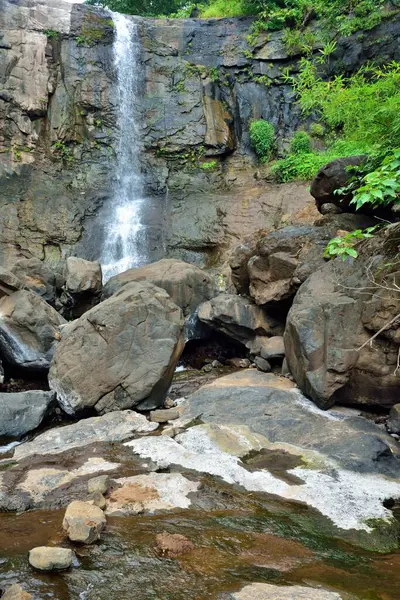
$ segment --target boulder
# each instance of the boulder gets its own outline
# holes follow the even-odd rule
[[[256,305],[250,300],[240,296],[228,294],[222,294],[200,305],[198,312],[199,319],[214,329],[227,335],[240,342],[245,343],[257,336],[266,336],[278,333],[282,330],[281,324],[264,310]]]
[[[132,411],[128,410],[108,413],[100,417],[87,418],[63,427],[49,430],[37,436],[31,441],[17,446],[14,453],[14,460],[21,460],[29,456],[37,455],[58,454],[87,445],[102,442],[116,442],[125,440],[131,437],[136,433],[147,433],[156,430],[158,425],[147,420],[145,416]]]
[[[260,348],[260,354],[262,358],[268,360],[278,358],[284,358],[285,354],[284,340],[283,336],[274,336],[270,338],[262,338],[263,342]]]
[[[345,598],[338,593],[318,588],[314,588],[302,586],[289,586],[275,585],[263,583],[253,583],[244,587],[241,591],[228,596],[229,600],[341,600]]]
[[[55,399],[55,395],[53,392],[39,391],[25,391],[27,392],[9,393],[0,393],[0,436],[15,437],[20,437],[38,427],[49,410],[50,406]]]
[[[91,544],[100,539],[100,535],[106,524],[106,519],[102,510],[98,507],[88,502],[74,501],[68,506],[64,517],[62,526],[68,537],[73,542],[87,544]]]
[[[27,592],[18,584],[13,584],[8,588],[2,596],[2,600],[32,600],[32,595]]]
[[[273,306],[283,302],[283,309],[287,310],[288,304],[294,296],[302,283],[325,262],[323,256],[325,248],[330,239],[335,236],[338,230],[351,231],[358,228],[364,228],[375,224],[376,220],[363,215],[342,214],[338,215],[328,215],[320,219],[314,225],[290,226],[271,232],[259,231],[247,246],[252,252],[243,252],[240,245],[237,252],[231,254],[230,265],[232,272],[232,279],[239,293],[249,295],[257,305],[269,305]]]
[[[146,281],[166,291],[177,306],[181,308],[186,317],[195,311],[199,304],[212,298],[216,292],[216,286],[213,278],[198,267],[180,260],[172,259],[164,259],[157,262],[138,268],[134,268],[113,277],[106,284],[103,291],[103,298],[108,298],[128,283]]]
[[[158,423],[165,423],[171,420],[175,420],[179,418],[180,414],[179,409],[175,408],[169,409],[161,409],[150,412],[150,421]]]
[[[400,299],[397,287],[399,280],[396,261],[400,225],[388,227],[371,240],[364,241],[358,247],[359,257],[355,260],[345,260],[337,259],[326,264],[312,275],[301,287],[289,312],[284,336],[287,362],[292,375],[303,392],[322,408],[327,408],[336,403],[390,406],[398,402],[400,387],[400,374],[397,367],[400,338],[399,318],[400,310]],[[373,344],[368,342],[374,336]]]
[[[395,404],[391,409],[389,414],[389,418],[387,424],[388,428],[391,432],[396,434],[400,434],[400,404]]]
[[[29,553],[29,564],[36,569],[42,571],[56,571],[65,570],[71,567],[74,555],[71,549],[54,547],[35,547]]]
[[[95,261],[90,261],[76,257],[68,257],[66,261],[65,271],[64,275],[66,281],[65,286],[67,291],[72,294],[80,294],[89,292],[95,294],[101,292],[102,286],[102,272],[100,263]]]
[[[63,282],[59,274],[54,271],[47,263],[36,258],[21,258],[12,266],[11,270],[21,281],[25,287],[29,289],[50,303],[54,303],[56,296],[56,290],[62,286]]]
[[[56,343],[60,337],[59,327],[67,322],[55,310],[40,297],[31,291],[20,290],[9,296],[3,297],[0,301],[0,352],[5,360],[13,366],[25,370],[41,372],[46,372],[49,368],[54,352]]]
[[[183,325],[182,312],[172,301],[166,292],[147,282],[137,282],[125,287],[108,299],[86,313],[70,326],[57,348],[49,375],[50,388],[57,393],[58,402],[69,415],[92,407],[100,413],[134,407],[141,409],[153,409],[162,405],[183,347],[182,329]]]
[[[255,364],[258,370],[268,373],[272,370],[270,363],[265,359],[258,355],[255,359]]]
[[[110,479],[108,475],[103,475],[90,479],[88,482],[88,490],[89,494],[99,493],[103,495],[107,492],[110,485]]]
[[[344,195],[335,194],[335,191],[347,185],[353,174],[347,168],[360,166],[368,158],[364,155],[359,155],[335,159],[330,162],[319,170],[312,183],[310,189],[310,193],[315,199],[318,210],[320,210],[322,205],[329,203],[335,205],[348,212],[355,212],[355,207],[350,204],[352,198],[352,194]]]

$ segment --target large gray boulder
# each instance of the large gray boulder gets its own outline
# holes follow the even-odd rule
[[[184,411],[183,418],[187,420],[200,418],[203,423],[246,425],[252,432],[263,436],[271,443],[315,451],[334,461],[341,468],[365,473],[370,472],[398,477],[400,473],[400,451],[394,439],[372,422],[360,416],[336,412],[328,413],[318,409],[300,393],[294,384],[287,379],[250,369],[220,378],[210,384],[204,386],[189,397],[189,402]]]
[[[49,368],[56,344],[60,337],[59,327],[66,323],[65,319],[40,297],[31,291],[25,290],[20,290],[9,296],[3,297],[0,301],[0,352],[3,358],[10,364],[18,368],[31,371],[46,372]]]
[[[278,334],[282,329],[282,325],[275,319],[268,315],[266,311],[258,306],[252,301],[246,298],[240,296],[227,294],[222,294],[200,305],[198,312],[199,319],[214,329],[227,335],[243,343],[253,340],[256,336],[270,336]]]
[[[0,436],[15,437],[19,437],[39,426],[48,411],[50,406],[55,398],[54,392],[38,391],[25,391],[27,392],[9,393],[0,393]]]
[[[287,362],[291,372],[302,391],[322,408],[328,408],[335,403],[379,405],[388,406],[398,403],[400,388],[400,373],[397,366],[400,340],[400,299],[398,291],[399,273],[396,260],[400,225],[390,227],[372,239],[362,243],[358,248],[359,255],[357,259],[349,259],[344,262],[339,259],[329,262],[309,277],[301,287],[289,312],[284,336]]]
[[[100,413],[127,408],[149,409],[161,406],[183,347],[182,329],[183,325],[182,311],[172,301],[166,292],[147,282],[128,284],[110,298],[86,313],[68,328],[56,351],[49,375],[50,388],[57,393],[58,402],[69,415],[92,407]]]
[[[155,285],[165,290],[176,304],[182,309],[185,316],[193,313],[200,303],[210,299],[216,294],[216,287],[213,278],[198,267],[180,260],[172,259],[165,259],[139,268],[134,268],[113,277],[105,285],[103,293],[104,299],[109,297],[128,283],[146,281]]]

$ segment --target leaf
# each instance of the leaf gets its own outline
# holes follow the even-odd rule
[[[347,254],[352,257],[357,258],[358,254],[358,252],[353,248],[347,248]]]

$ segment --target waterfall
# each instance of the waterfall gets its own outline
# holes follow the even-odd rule
[[[104,247],[100,261],[103,267],[105,281],[114,275],[133,267],[140,266],[146,262],[146,232],[141,219],[142,207],[144,200],[144,192],[139,159],[141,148],[140,142],[139,103],[141,82],[140,55],[141,50],[137,24],[127,17],[118,13],[112,13],[115,31],[114,52],[114,60],[117,82],[118,106],[117,104],[119,139],[116,151],[116,175],[115,190],[112,197],[111,222],[107,224]]]

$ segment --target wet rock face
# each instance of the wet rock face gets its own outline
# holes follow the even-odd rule
[[[172,301],[165,291],[148,283],[133,283],[85,314],[68,328],[66,335],[62,338],[52,364],[49,379],[50,386],[57,394],[58,402],[69,415],[93,407],[99,414],[134,407],[149,409],[161,406],[183,347],[182,333],[183,325],[182,312]]]
[[[251,19],[185,20],[138,20],[142,45],[143,85],[142,112],[143,152],[140,158],[148,192],[144,218],[148,233],[148,253],[154,260],[165,253],[190,260],[212,259],[216,253],[243,232],[257,231],[261,218],[271,227],[287,212],[288,196],[302,198],[302,209],[308,197],[305,185],[276,186],[255,182],[249,149],[249,123],[252,118],[265,118],[275,125],[279,139],[289,138],[301,123],[292,88],[282,81],[281,71],[299,58],[288,56],[280,32],[260,35],[252,58],[245,53]],[[6,221],[0,232],[0,264],[10,265],[18,258],[33,257],[54,263],[73,253],[94,261],[104,241],[104,229],[110,214],[114,169],[113,160],[118,134],[112,27],[109,14],[101,8],[52,0],[32,5],[31,0],[1,0],[0,28],[2,32],[1,63],[5,65],[1,81],[0,122],[2,161],[0,171],[0,209]],[[360,39],[356,34],[340,41],[328,67],[333,71],[340,64],[349,72],[379,55],[390,60],[397,57],[398,20],[387,20]],[[203,162],[217,161],[216,169],[201,169]],[[267,78],[270,85],[258,82],[257,77]]]
[[[17,393],[0,393],[0,412],[1,416],[0,425],[0,436],[15,437],[19,437],[39,426],[48,411],[50,406],[55,400],[55,395],[53,392],[35,391],[28,391]]]
[[[331,261],[311,275],[299,290],[288,316],[284,338],[288,365],[299,387],[321,407],[326,409],[335,403],[362,404],[390,406],[397,403],[400,385],[397,363],[400,336],[398,318],[400,310],[399,297],[396,285],[398,274],[394,262],[397,255],[399,226],[395,225],[359,246],[359,257],[353,262],[337,260]],[[375,335],[372,345],[367,341]]]

